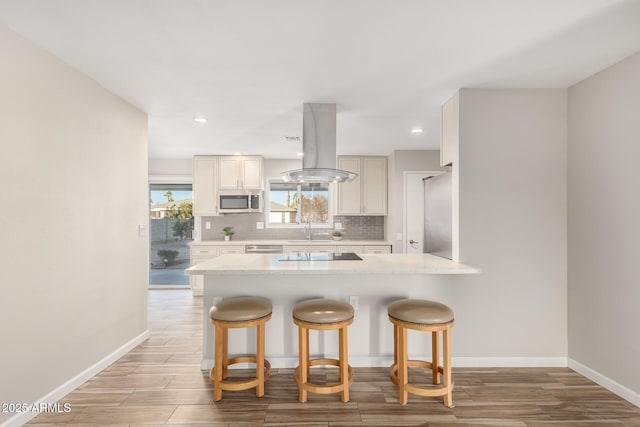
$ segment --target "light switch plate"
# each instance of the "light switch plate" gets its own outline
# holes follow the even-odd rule
[[[396,238],[397,241],[401,241],[403,240],[402,233],[397,233]]]
[[[205,224],[205,229],[211,229],[211,223],[210,221],[206,221]]]
[[[146,226],[143,224],[138,224],[138,236],[141,237],[145,237],[146,235]]]

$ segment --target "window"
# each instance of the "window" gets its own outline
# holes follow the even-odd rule
[[[315,225],[331,225],[331,196],[331,188],[329,184],[305,183],[287,183],[275,178],[269,180],[268,197],[268,224],[276,226],[297,226],[306,223],[310,220]]]

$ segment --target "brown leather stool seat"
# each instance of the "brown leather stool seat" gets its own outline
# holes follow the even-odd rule
[[[271,318],[272,310],[272,303],[267,299],[255,297],[236,297],[226,299],[210,308],[209,315],[215,330],[214,353],[214,366],[210,373],[210,380],[214,387],[214,401],[222,400],[222,390],[234,391],[256,387],[256,397],[262,397],[264,393],[264,383],[269,376],[271,368],[269,361],[265,359],[264,349],[265,345],[265,324]],[[257,330],[256,356],[228,358],[228,328],[246,328],[255,326]],[[247,362],[256,364],[256,377],[245,381],[225,381],[228,375],[228,365]]]
[[[326,394],[341,392],[341,399],[344,403],[349,401],[349,387],[353,380],[353,369],[348,364],[348,335],[347,328],[353,322],[354,312],[353,307],[349,304],[341,301],[326,299],[313,299],[296,304],[293,309],[293,321],[298,326],[299,336],[299,364],[294,373],[294,377],[299,389],[299,402],[307,402],[307,392]],[[320,358],[314,359],[309,359],[309,330],[335,330],[339,330],[339,359]],[[308,382],[309,370],[311,366],[328,366],[338,366],[340,379],[339,383],[320,385]]]
[[[399,387],[399,400],[401,404],[406,404],[409,393],[425,396],[444,396],[444,404],[448,407],[453,407],[452,392],[454,385],[451,370],[451,331],[454,321],[454,313],[450,308],[441,303],[419,299],[403,299],[391,303],[388,307],[388,316],[394,327],[394,362],[390,369],[390,379]],[[432,362],[417,360],[409,360],[407,352],[407,329],[432,332]],[[431,369],[433,386],[423,387],[408,383],[408,367],[422,367]],[[443,365],[439,367],[439,332],[442,332],[443,340]]]

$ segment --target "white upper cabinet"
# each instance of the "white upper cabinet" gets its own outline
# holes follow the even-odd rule
[[[338,191],[338,206],[337,213],[340,215],[357,215],[361,213],[361,172],[360,168],[361,164],[361,159],[358,157],[338,157],[338,169],[345,170],[358,174],[358,175],[352,182],[342,183],[337,185]]]
[[[214,156],[195,156],[193,159],[193,214],[196,216],[208,216],[217,215],[217,165],[218,159]]]
[[[457,155],[459,135],[459,94],[458,92],[441,107],[441,123],[440,146],[440,166],[451,166]]]
[[[251,157],[244,157],[242,160],[241,181],[244,188],[250,190],[261,190],[264,188],[263,177],[263,158],[258,156],[253,156]]]
[[[358,177],[351,182],[338,184],[337,215],[387,215],[387,157],[370,157],[340,156],[338,160],[338,168],[356,173]]]
[[[366,157],[362,159],[363,163],[362,196],[362,209],[364,214],[371,215],[387,215],[387,159],[384,157]]]
[[[219,156],[218,190],[263,190],[263,159],[259,156]]]

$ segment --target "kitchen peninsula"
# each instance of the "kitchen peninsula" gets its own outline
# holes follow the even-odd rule
[[[309,261],[287,261],[284,254],[225,254],[196,265],[186,270],[187,275],[204,275],[203,345],[202,370],[210,369],[213,364],[213,333],[208,314],[209,307],[221,298],[245,295],[265,297],[273,302],[273,318],[267,323],[266,354],[274,368],[295,367],[297,363],[297,333],[291,320],[291,309],[296,303],[309,298],[333,298],[352,302],[356,311],[354,322],[349,330],[349,357],[351,366],[385,366],[391,362],[393,351],[393,330],[386,313],[387,305],[392,300],[407,297],[441,300],[442,292],[448,282],[450,275],[479,273],[479,269],[428,254],[358,254],[363,260]],[[229,333],[229,353],[250,353],[254,342],[255,330],[238,330]],[[322,333],[310,336],[310,354],[324,353],[329,357],[338,353],[337,340],[323,338]]]

